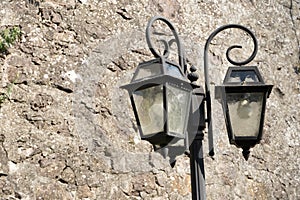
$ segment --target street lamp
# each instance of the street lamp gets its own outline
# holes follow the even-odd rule
[[[204,57],[205,61],[206,95],[210,96],[209,82],[207,64],[207,56],[208,47],[212,39],[220,32],[226,29],[231,28],[241,29],[250,35],[254,44],[254,49],[251,56],[247,60],[240,62],[233,61],[230,57],[230,51],[235,48],[243,48],[240,46],[236,45],[229,47],[226,53],[227,60],[232,64],[238,67],[229,67],[222,85],[215,87],[215,98],[221,101],[228,134],[229,142],[243,149],[243,156],[247,161],[250,153],[249,149],[259,143],[262,137],[265,111],[266,105],[266,100],[270,95],[273,85],[266,85],[257,67],[258,66],[243,66],[245,65],[253,60],[257,52],[257,41],[253,33],[245,27],[235,24],[228,24],[220,27],[213,32],[208,39],[205,46],[205,53]],[[206,105],[211,106],[210,101]],[[208,108],[209,111],[212,108]]]
[[[265,85],[263,80],[256,66],[252,67],[229,67],[222,86],[216,86],[216,98],[221,100],[226,123],[227,130],[230,143],[235,145],[243,149],[243,155],[246,160],[249,158],[250,148],[255,146],[261,140],[263,128],[266,100],[270,93],[273,85]]]
[[[141,138],[150,142],[155,147],[163,147],[167,145],[173,140],[185,139],[187,134],[186,134],[191,98],[193,88],[198,87],[190,82],[186,77],[185,62],[180,41],[177,32],[171,23],[166,19],[162,17],[154,17],[149,22],[146,31],[146,36],[148,45],[155,58],[155,59],[145,62],[139,64],[130,83],[120,87],[127,90],[129,93],[131,101]],[[152,24],[157,20],[160,20],[166,23],[172,31],[175,38],[169,41],[161,40],[165,47],[163,55],[161,55],[153,48],[153,44],[150,37]],[[179,64],[168,60],[170,46],[175,42],[178,47],[178,56]]]
[[[209,37],[206,42],[204,50],[204,60],[205,94],[202,87],[195,84],[198,77],[195,67],[191,67],[188,74],[186,61],[177,32],[171,23],[167,19],[157,16],[151,19],[147,25],[146,34],[147,43],[155,59],[145,62],[139,64],[130,83],[121,87],[128,91],[140,134],[142,139],[148,141],[154,146],[155,150],[167,146],[174,141],[185,140],[185,149],[189,149],[192,193],[192,199],[202,200],[206,198],[205,191],[205,180],[202,143],[205,126],[208,129],[209,153],[212,157],[214,154],[212,124],[210,84],[208,70],[208,47],[213,38],[220,32],[229,28],[235,28],[243,30],[250,35],[254,43],[254,49],[251,56],[246,60],[241,62],[237,62],[231,59],[229,54],[232,49],[242,47],[236,45],[229,47],[226,53],[227,60],[232,64],[239,67],[229,67],[222,85],[216,86],[215,93],[215,97],[221,101],[223,109],[229,139],[230,143],[242,148],[244,157],[247,161],[250,152],[249,149],[261,141],[264,118],[266,104],[266,100],[272,90],[272,85],[266,85],[263,80],[256,66],[252,66],[248,67],[244,66],[253,60],[257,52],[257,42],[253,33],[248,29],[240,25],[231,24],[223,26],[215,30]],[[151,29],[155,21],[161,21],[168,25],[172,32],[174,38],[168,41],[164,40],[159,40],[164,46],[164,50],[162,54],[158,53],[153,46],[150,35]],[[170,48],[174,43],[177,45],[178,53],[178,64],[168,59],[170,52]]]

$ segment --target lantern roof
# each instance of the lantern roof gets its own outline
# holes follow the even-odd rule
[[[241,66],[239,67],[229,67],[227,71],[226,75],[221,86],[216,86],[215,89],[215,98],[221,101],[222,91],[224,87],[227,92],[245,93],[243,92],[266,92],[268,97],[271,92],[273,85],[266,85],[257,67],[255,66]]]
[[[261,75],[257,67],[255,66],[242,66],[240,67],[229,67],[223,82],[224,85],[232,85],[230,84],[237,85],[251,85],[256,84],[254,85],[261,84],[265,84]]]
[[[164,75],[168,75],[182,79],[185,77],[182,72],[180,67],[176,64],[172,62],[162,58],[157,58],[146,62],[140,63],[136,70],[131,82],[136,81],[147,78],[152,78],[156,76]]]
[[[120,87],[126,89],[130,92],[140,89],[146,88],[151,86],[156,85],[162,84],[167,82],[171,84],[175,84],[183,89],[191,90],[197,87],[196,85],[190,83],[186,76],[182,71],[181,67],[171,61],[164,58],[158,58],[145,62],[139,64],[130,83]]]

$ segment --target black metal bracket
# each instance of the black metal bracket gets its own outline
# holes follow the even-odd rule
[[[205,90],[207,113],[208,134],[209,146],[209,155],[212,156],[214,155],[213,135],[212,126],[211,105],[210,83],[209,77],[208,66],[208,52],[209,46],[213,38],[220,32],[226,29],[234,28],[243,30],[244,31],[249,34],[252,39],[254,44],[254,48],[252,53],[249,58],[243,61],[237,62],[239,61],[235,61],[230,58],[230,51],[233,49],[238,48],[242,48],[242,46],[238,45],[234,45],[229,47],[226,52],[226,57],[229,62],[234,65],[239,65],[239,66],[247,64],[252,61],[255,57],[257,53],[258,45],[257,39],[255,37],[252,31],[251,31],[247,28],[241,25],[235,24],[229,24],[220,27],[213,32],[211,34],[207,40],[205,45],[204,52],[204,64],[205,86]]]
[[[148,46],[151,52],[154,56],[156,58],[163,58],[167,59],[170,53],[170,46],[172,46],[174,42],[175,43],[177,44],[178,52],[178,62],[181,68],[185,75],[186,75],[187,71],[186,60],[184,53],[184,51],[177,32],[171,22],[165,18],[161,16],[155,16],[149,20],[146,30],[146,38]],[[151,39],[151,34],[153,34],[152,29],[153,25],[155,21],[161,21],[165,23],[169,27],[173,34],[174,38],[168,41],[162,39],[158,41],[162,42],[164,45],[164,52],[162,56],[154,47],[153,43]]]

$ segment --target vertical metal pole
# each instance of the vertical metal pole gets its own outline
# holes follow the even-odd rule
[[[193,91],[190,116],[188,130],[189,134],[188,134],[190,158],[190,165],[191,179],[192,199],[195,200],[206,200],[205,183],[204,163],[203,156],[203,152],[202,141],[204,136],[203,131],[205,127],[205,123],[204,100],[204,93],[203,88],[195,88]]]
[[[203,148],[202,146],[203,134],[198,132],[192,143],[190,147],[190,164],[191,178],[192,196],[192,200],[206,200],[205,181],[204,163],[203,156]]]

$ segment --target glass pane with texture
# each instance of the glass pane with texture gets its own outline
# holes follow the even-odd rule
[[[263,98],[265,93],[228,93],[227,96],[227,103],[229,111],[231,125],[232,127],[233,135],[238,137],[241,136],[258,136],[261,117]]]
[[[162,71],[161,64],[150,64],[152,65],[141,66],[139,69],[135,78],[135,80],[138,80],[143,78],[150,77],[157,75],[162,74]]]
[[[139,119],[142,131],[144,136],[145,136],[156,133],[161,132],[164,130],[164,118],[163,95],[163,86],[161,85],[160,85],[152,87],[141,90],[135,91],[133,94],[134,99]]]
[[[168,85],[167,91],[168,109],[168,121],[169,131],[181,135],[181,134],[185,134],[185,130],[186,120],[188,116],[189,112],[189,108],[190,92],[177,87],[171,86],[173,85]]]
[[[166,66],[166,74],[170,75],[174,77],[181,78],[183,78],[183,76],[180,71],[178,67],[179,66],[177,66],[167,63]]]
[[[259,82],[258,76],[257,75],[255,71],[253,70],[233,70],[230,75],[229,80],[228,78],[228,82]]]

